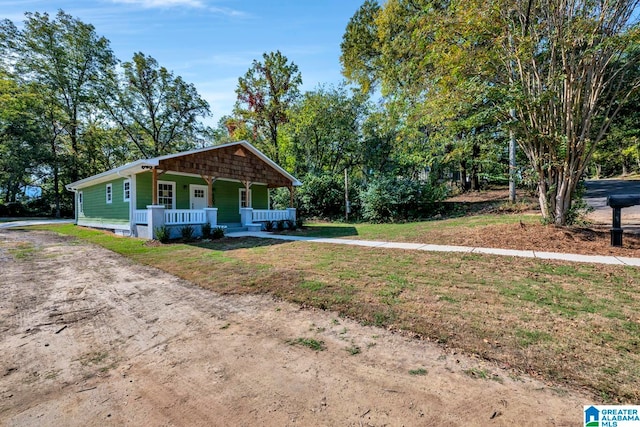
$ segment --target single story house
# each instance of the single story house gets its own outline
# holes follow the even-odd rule
[[[302,183],[248,142],[240,141],[201,149],[136,161],[114,169],[68,184],[66,188],[75,193],[75,224],[90,227],[110,229],[119,234],[154,239],[156,228],[166,226],[174,238],[180,235],[180,228],[189,225],[194,227],[195,235],[201,234],[201,225],[208,223],[213,227],[223,226],[253,230],[259,230],[265,221],[296,220],[296,213],[293,207],[294,189]],[[291,191],[290,208],[285,210],[269,210],[269,188],[286,187]]]

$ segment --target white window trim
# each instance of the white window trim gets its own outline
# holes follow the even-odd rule
[[[123,201],[126,202],[130,202],[131,196],[131,180],[129,179],[127,179],[123,181]],[[126,186],[128,183],[128,191],[126,187]],[[130,196],[128,197],[127,198],[127,193]]]
[[[158,194],[158,198],[160,197],[159,194],[159,185],[162,184],[171,185],[172,187],[172,205],[171,209],[175,209],[176,203],[176,183],[172,181],[162,181],[158,180],[157,183],[158,187],[157,190]],[[158,202],[159,204],[159,199]]]
[[[84,213],[83,208],[83,193],[84,192],[80,191],[78,193],[78,211],[81,215],[82,214]]]
[[[113,188],[112,184],[107,184],[106,187],[105,191],[106,197],[106,202],[107,204],[111,204],[113,200]]]
[[[242,203],[244,199],[242,195],[243,191],[247,191],[246,190],[245,188],[239,188],[239,202],[238,200],[239,206],[239,213],[241,213],[242,205]],[[247,207],[252,207],[252,191],[253,190],[249,189],[249,206]]]

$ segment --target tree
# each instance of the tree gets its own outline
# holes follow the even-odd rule
[[[123,74],[118,82],[118,76],[112,76],[110,93],[104,100],[104,104],[111,116],[121,127],[143,156],[152,157],[193,148],[197,140],[207,131],[198,119],[210,115],[209,104],[201,98],[194,86],[185,82],[180,76],[176,77],[164,67],[159,66],[158,62],[153,58],[140,53],[135,53],[132,61],[123,63]]]
[[[252,66],[243,77],[239,78],[238,85],[236,89],[237,99],[234,112],[237,117],[249,125],[253,131],[253,141],[270,156],[276,163],[280,163],[281,151],[279,135],[282,126],[288,122],[289,118],[288,111],[299,96],[299,87],[303,82],[297,66],[286,58],[280,51],[263,54],[263,62],[254,60]]]
[[[48,139],[51,143],[50,157],[55,201],[59,215],[61,199],[59,184],[61,171],[72,181],[79,179],[83,167],[79,159],[83,144],[82,133],[84,115],[95,107],[97,93],[103,91],[102,84],[115,65],[115,60],[107,39],[96,34],[94,27],[60,11],[52,21],[47,13],[26,13],[24,28],[20,30],[9,20],[4,20],[0,25],[0,50],[3,60],[3,67],[11,73],[13,77],[22,81],[36,83],[46,108],[49,125]],[[60,164],[61,156],[68,156],[68,163]]]
[[[500,122],[511,125],[518,137],[518,142],[536,176],[541,210],[544,219],[558,225],[566,224],[578,183],[597,145],[606,135],[612,121],[639,84],[639,79],[629,73],[639,58],[631,48],[639,38],[637,0],[617,0],[606,2],[587,0],[480,0],[440,2],[429,0],[389,0],[374,19],[378,37],[372,79],[380,80],[383,92],[409,99],[413,109],[424,115],[434,116],[465,99],[484,98],[500,107],[495,110]],[[444,123],[457,119],[445,115],[435,122]],[[511,108],[515,109],[515,121],[508,116]]]
[[[45,130],[39,116],[42,112],[43,106],[42,101],[29,85],[22,86],[12,79],[0,73],[0,201],[5,203],[18,201],[25,196],[25,190],[28,185],[37,184],[34,180],[40,172],[40,167],[46,162],[47,148],[44,143],[46,135]]]
[[[297,163],[295,173],[301,175],[308,173],[317,174],[327,173],[332,174],[341,173],[344,169],[361,163],[362,159],[360,127],[366,112],[366,106],[362,96],[348,94],[346,89],[342,86],[337,88],[320,86],[317,90],[305,93],[300,101],[292,109],[289,127],[293,142],[293,149]]]

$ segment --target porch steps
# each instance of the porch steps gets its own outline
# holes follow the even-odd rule
[[[231,233],[249,231],[260,231],[262,226],[261,224],[255,224],[248,226],[243,226],[239,223],[221,223],[220,226],[226,226],[225,233]]]

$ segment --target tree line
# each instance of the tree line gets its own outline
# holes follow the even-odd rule
[[[54,205],[57,213],[71,202],[59,185],[137,159],[236,140],[247,139],[305,183],[297,194],[298,206],[305,215],[328,217],[345,215],[345,189],[349,192],[353,214],[374,222],[426,217],[455,184],[459,191],[479,190],[486,182],[506,182],[510,176],[537,193],[543,218],[560,226],[572,221],[579,184],[586,175],[603,176],[640,171],[637,107],[640,72],[638,65],[638,1],[550,0],[388,0],[384,4],[366,0],[351,18],[343,36],[340,59],[346,81],[338,85],[321,85],[302,94],[302,76],[296,64],[279,51],[265,53],[238,79],[236,108],[211,129],[201,123],[211,110],[194,88],[141,52],[123,64],[115,58],[106,39],[97,35],[92,27],[60,11],[53,19],[46,14],[28,13],[22,31],[6,19],[0,27],[0,153],[0,201],[11,202],[22,199],[29,185],[42,188],[41,203]],[[509,169],[509,136],[514,136],[519,147],[517,169]],[[287,194],[274,192],[273,205],[286,204]]]

